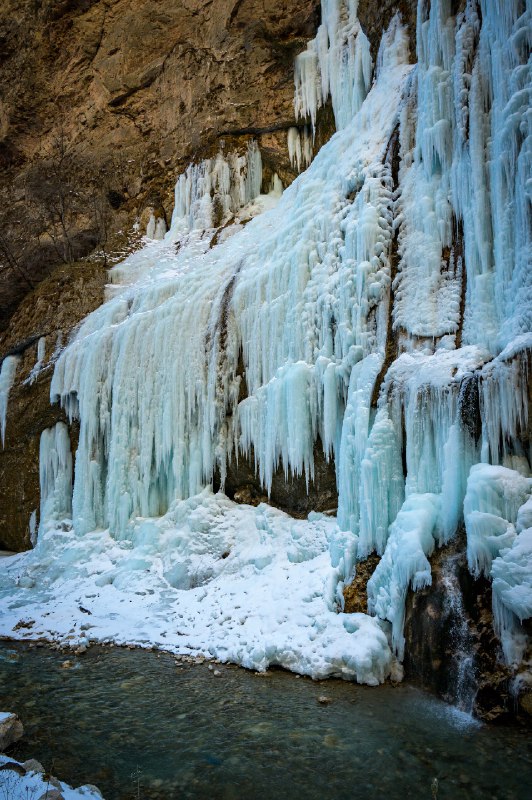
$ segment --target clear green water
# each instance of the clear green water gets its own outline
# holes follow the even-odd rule
[[[342,800],[402,800],[406,798],[433,800],[530,800],[532,796],[532,744],[527,731],[515,728],[495,728],[474,724],[445,704],[409,686],[368,688],[336,681],[317,683],[278,670],[263,678],[235,667],[214,665],[222,674],[216,677],[207,665],[177,665],[171,656],[150,652],[94,648],[78,658],[44,649],[6,643],[0,645],[0,709],[18,712],[25,726],[25,738],[9,753],[18,760],[33,757],[70,784],[95,783],[108,800],[145,800],[199,798]],[[74,660],[73,669],[60,668],[66,658]],[[322,694],[332,699],[328,706],[317,703]]]

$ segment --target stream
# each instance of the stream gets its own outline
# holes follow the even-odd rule
[[[33,758],[70,785],[97,784],[106,800],[213,798],[268,800],[287,797],[311,800],[366,798],[447,800],[529,800],[532,784],[532,743],[525,728],[486,726],[432,696],[406,685],[373,688],[335,680],[316,682],[277,669],[261,675],[229,665],[182,663],[171,655],[149,651],[96,647],[77,657],[44,647],[3,641],[0,645],[0,709],[16,712],[24,723],[25,736],[8,754],[19,760]]]

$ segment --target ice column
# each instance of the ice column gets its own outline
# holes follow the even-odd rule
[[[40,488],[40,514],[41,526],[50,521],[57,521],[71,517],[72,487],[72,458],[70,440],[68,429],[65,423],[59,421],[54,427],[45,429],[41,434],[39,460]]]
[[[8,404],[8,399],[11,388],[13,384],[18,364],[21,359],[17,356],[8,356],[3,360],[0,372],[0,427],[2,442],[2,446],[4,446],[5,440],[6,421]]]
[[[312,160],[313,149],[312,134],[308,124],[299,129],[295,127],[289,128],[287,138],[289,156],[291,165],[299,172],[310,164]]]

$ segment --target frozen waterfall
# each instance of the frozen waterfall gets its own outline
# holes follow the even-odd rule
[[[450,0],[418,2],[417,65],[409,63],[408,34],[397,15],[384,35],[375,67],[352,0],[322,0],[322,25],[295,65],[295,126],[288,133],[289,158],[303,173],[283,192],[278,179],[269,193],[263,191],[260,146],[251,139],[245,152],[223,152],[189,168],[177,180],[171,227],[162,240],[152,240],[112,270],[107,302],[85,320],[56,363],[50,396],[80,428],[71,501],[67,427],[44,432],[41,449],[42,516],[37,547],[0,578],[0,607],[6,621],[16,615],[12,583],[17,581],[40,631],[64,636],[62,617],[75,625],[78,604],[91,605],[95,637],[206,654],[261,670],[274,663],[317,677],[334,674],[374,684],[400,672],[406,593],[431,584],[430,555],[466,524],[470,570],[492,576],[495,620],[507,661],[517,663],[527,642],[520,622],[532,615],[529,404],[528,388],[532,339],[530,41],[532,37],[532,5],[514,0],[468,0],[464,11],[452,17]],[[334,463],[339,494],[338,519],[315,513],[301,522],[263,503],[254,510],[211,492],[215,471],[223,486],[228,463],[243,456],[252,459],[267,495],[277,470],[313,480],[317,447]],[[368,615],[343,613],[342,587],[353,579],[356,563],[374,551],[382,557],[368,584]],[[330,98],[338,131],[311,161],[317,110]],[[46,619],[39,610],[39,586],[61,583],[59,611]]]

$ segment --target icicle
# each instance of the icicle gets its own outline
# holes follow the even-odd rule
[[[30,385],[34,383],[43,368],[46,352],[46,337],[40,337],[38,341],[37,352],[37,360],[29,375],[24,381],[24,385]]]
[[[40,481],[40,514],[41,526],[54,521],[59,521],[71,516],[72,484],[72,459],[69,432],[64,422],[59,422],[52,428],[46,429],[42,432],[40,442],[39,467]]]
[[[16,372],[20,359],[18,356],[8,356],[3,360],[0,372],[0,426],[2,442],[3,447],[5,443],[6,422],[8,403],[8,397],[14,381]]]
[[[37,525],[37,509],[35,509],[31,512],[28,526],[30,535],[30,541],[33,547],[35,547],[37,540],[37,534],[38,530]]]
[[[287,136],[288,151],[291,165],[299,172],[306,168],[312,162],[313,148],[312,136],[309,127],[306,125],[301,129],[294,127],[289,128]]]
[[[310,118],[314,133],[318,109],[331,97],[337,130],[345,128],[357,113],[371,85],[372,65],[369,43],[356,16],[357,0],[322,0],[322,22],[315,38],[308,44],[307,49],[295,59],[295,94],[294,103],[296,118]],[[404,61],[404,52],[394,54],[396,64],[398,60]],[[396,42],[398,37],[392,34],[389,42]]]
[[[262,178],[262,161],[259,148],[255,140],[250,140],[245,156],[231,153],[226,157],[220,152],[213,158],[189,166],[184,174],[179,177],[175,189],[175,203],[169,235],[174,238],[185,231],[202,230],[223,226],[229,218],[254,200],[260,193]]]
[[[415,591],[432,583],[430,564],[427,557],[431,555],[435,546],[434,534],[438,523],[440,511],[440,498],[434,494],[413,494],[407,498],[390,529],[390,534],[383,557],[367,584],[369,612],[392,622],[392,644],[399,658],[403,659],[405,642],[403,634],[406,594],[410,586]]]

